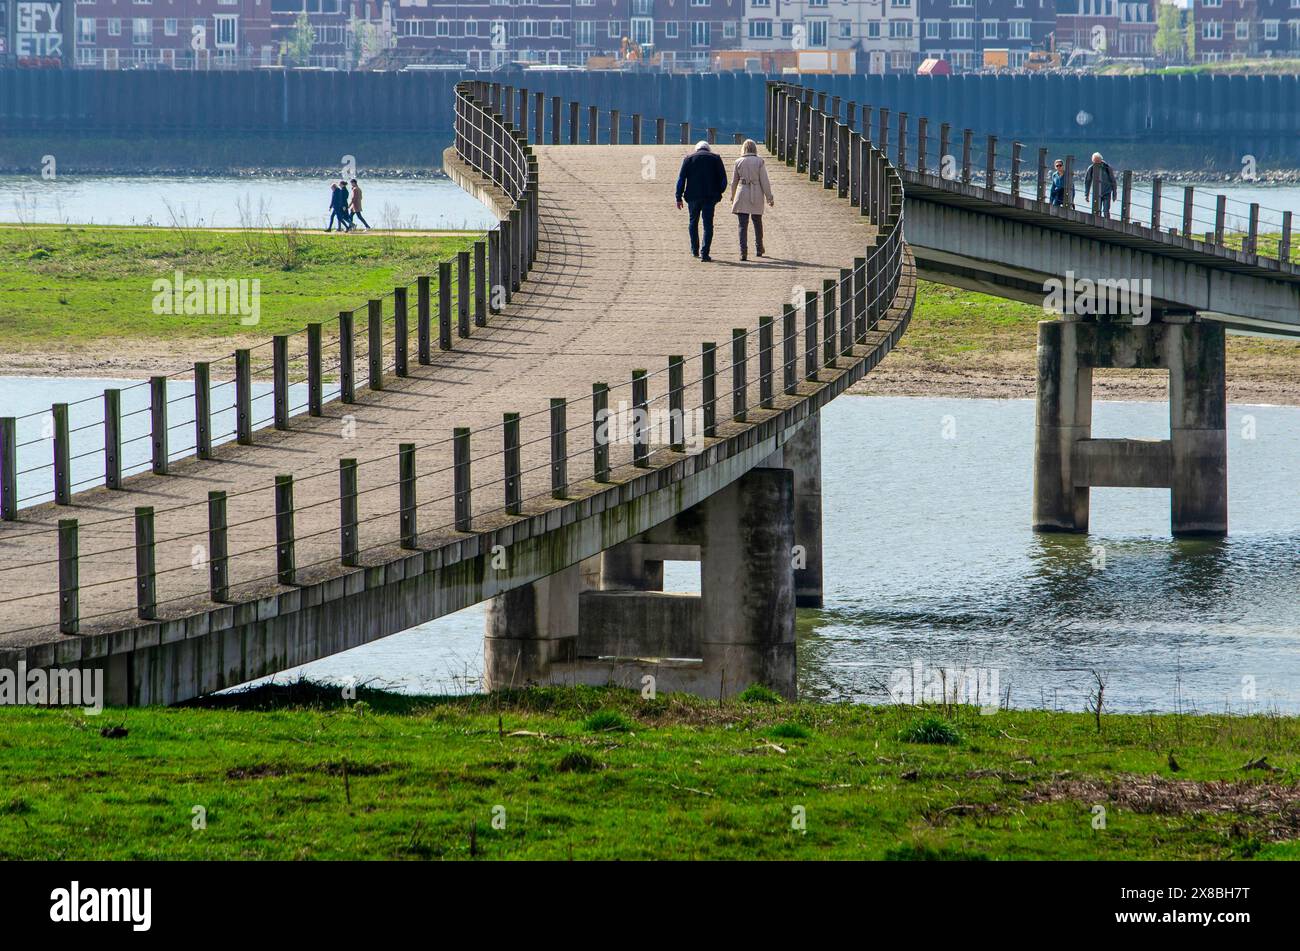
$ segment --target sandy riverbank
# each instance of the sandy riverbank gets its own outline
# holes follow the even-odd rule
[[[1010,399],[1033,398],[1035,391],[1035,355],[1032,349],[971,353],[939,361],[908,349],[905,343],[849,392],[859,395],[920,396]],[[176,372],[200,360],[215,361],[238,346],[250,347],[265,343],[264,335],[242,339],[108,340],[84,347],[19,349],[0,353],[0,376],[64,376],[143,379],[153,374]],[[1229,402],[1300,405],[1300,362],[1273,354],[1242,354],[1230,352],[1228,358]],[[1096,399],[1155,401],[1166,400],[1166,375],[1158,371],[1098,371],[1093,385]]]

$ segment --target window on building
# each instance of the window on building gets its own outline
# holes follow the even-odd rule
[[[530,19],[523,19],[519,21],[519,31],[518,35],[524,37],[534,37],[538,35],[537,26],[537,21]]]
[[[912,64],[912,54],[907,51],[893,51],[891,54],[891,69],[898,71],[910,71]]]
[[[998,36],[998,22],[994,20],[986,20],[983,23],[982,37],[986,39],[996,39]]]
[[[149,45],[152,40],[152,21],[147,18],[132,18],[132,40],[133,44],[142,45]]]
[[[940,25],[941,21],[935,20],[928,20],[924,22],[925,39],[939,39],[940,35]]]
[[[823,7],[823,8],[827,6],[827,0],[807,0],[808,6],[811,7]]]
[[[809,47],[814,48],[824,48],[827,46],[828,26],[828,21],[824,19],[814,19],[806,22],[807,30],[807,38]]]
[[[478,21],[474,19],[468,19],[464,21],[463,35],[469,37],[476,37],[478,34]]]
[[[108,34],[111,36],[121,36],[121,18],[108,18]]]
[[[441,37],[450,36],[450,24],[448,20],[444,19],[440,19],[436,21],[435,30],[435,35]]]
[[[752,39],[772,39],[772,20],[766,20],[750,19],[748,22],[748,36]]]
[[[951,5],[954,7],[972,7],[973,3],[972,0],[952,0]]]
[[[706,21],[691,21],[690,25],[691,29],[691,46],[706,47],[710,45],[710,23]]]
[[[1238,40],[1249,40],[1250,26],[1249,21],[1245,20],[1237,20],[1235,24],[1235,38]]]
[[[576,21],[574,25],[575,27],[575,41],[578,46],[594,46],[594,21]]]
[[[1275,20],[1265,20],[1263,23],[1263,37],[1267,40],[1277,40],[1279,36],[1279,21]]]
[[[664,23],[664,34],[666,39],[677,39],[679,36],[679,23],[676,21],[669,21]]]
[[[737,21],[725,21],[723,25],[723,35],[724,39],[735,39],[737,35]]]
[[[771,0],[751,0],[751,6],[754,7],[770,8],[771,4]]]
[[[693,7],[706,7],[710,5],[710,0],[690,0],[690,5]]]
[[[880,36],[880,22],[876,21],[869,21],[867,25],[867,35],[868,39],[878,39]]]
[[[888,22],[890,27],[889,34],[891,39],[902,39],[911,38],[913,31],[913,21],[909,20],[892,20]]]
[[[838,37],[841,39],[852,39],[852,20],[840,20],[838,23]]]
[[[781,23],[781,37],[784,39],[792,39],[794,32],[794,25],[792,21],[786,20]]]
[[[1201,6],[1206,7],[1222,7],[1222,0],[1201,0]]]
[[[79,18],[77,22],[78,24],[78,43],[91,44],[96,43],[96,20],[92,18]]]
[[[175,18],[166,18],[164,21],[164,35],[170,37],[175,37],[178,33],[178,20]]]
[[[1222,21],[1216,20],[1203,22],[1202,29],[1202,38],[1209,40],[1219,40],[1223,38]]]
[[[951,37],[953,39],[971,40],[974,36],[974,21],[969,19],[963,19],[950,21]]]
[[[907,8],[911,7],[911,0],[890,0],[890,6],[893,8]]]
[[[236,49],[238,41],[238,15],[215,15],[214,20],[214,46],[218,49]]]
[[[576,0],[576,6],[594,6],[594,0]]]
[[[609,21],[607,24],[607,37],[611,39],[621,38],[622,34],[621,21]]]

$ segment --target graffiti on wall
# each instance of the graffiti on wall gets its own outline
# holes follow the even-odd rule
[[[15,10],[13,42],[13,54],[20,58],[61,59],[63,54],[62,3],[57,0],[40,0],[36,2],[20,0],[14,4]]]

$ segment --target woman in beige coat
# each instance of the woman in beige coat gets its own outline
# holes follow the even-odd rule
[[[762,221],[765,201],[768,207],[774,206],[774,198],[764,161],[757,153],[757,144],[753,139],[746,139],[742,146],[743,154],[736,162],[731,185],[732,211],[738,216],[740,253],[741,261],[747,260],[747,239],[748,223],[752,219],[754,228],[756,254],[761,257],[765,254]]]

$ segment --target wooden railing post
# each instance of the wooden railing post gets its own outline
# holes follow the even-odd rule
[[[341,458],[339,462],[340,492],[340,561],[344,567],[355,567],[358,563],[359,548],[358,527],[358,507],[357,462],[355,458]]]
[[[567,496],[567,443],[566,400],[562,398],[551,398],[549,418],[550,426],[550,456],[551,490],[552,498],[563,499]]]
[[[470,337],[470,294],[471,288],[470,265],[470,253],[467,249],[457,252],[457,320],[458,336],[465,338]]]
[[[472,528],[470,451],[471,447],[470,429],[466,427],[458,427],[453,430],[454,517],[455,530],[462,532],[470,532]]]
[[[836,355],[836,280],[832,278],[823,279],[822,301],[823,323],[822,331],[823,343],[822,364],[829,368],[834,367]]]
[[[289,475],[276,475],[275,480],[275,512],[277,579],[281,585],[294,585],[296,572],[293,487],[293,477]]]
[[[593,477],[596,482],[608,482],[610,477],[609,456],[609,431],[608,384],[601,382],[597,382],[592,385],[593,439]]]
[[[783,306],[782,320],[783,392],[788,395],[796,394],[797,390],[797,355],[798,349],[796,313],[796,308],[793,303],[788,303]]]
[[[702,363],[701,374],[703,436],[707,438],[716,436],[716,388],[717,384],[716,371],[716,342],[703,342],[701,348],[701,359]]]
[[[71,505],[70,442],[68,407],[67,403],[54,403],[51,408],[52,421],[53,477],[55,503],[59,505]]]
[[[417,281],[417,338],[418,360],[421,365],[429,365],[431,361],[431,280],[430,276],[418,276]],[[488,233],[490,243],[496,234],[495,230]]]
[[[340,311],[339,316],[340,387],[340,398],[342,403],[349,404],[355,402],[355,369],[353,313],[349,311]]]
[[[453,324],[451,291],[452,277],[451,263],[448,261],[438,262],[438,317],[439,321],[438,332],[439,349],[445,351],[452,349],[451,329]]]
[[[759,405],[766,410],[773,407],[773,383],[773,318],[769,316],[759,316],[759,342],[758,346],[759,364]]]
[[[746,422],[746,365],[747,331],[733,327],[732,336],[732,416],[735,421]]]
[[[59,591],[59,628],[61,633],[71,635],[79,633],[79,586],[78,523],[77,519],[60,519],[58,523],[58,569]]]
[[[648,382],[646,369],[633,369],[632,374],[632,419],[633,441],[633,465],[643,468],[649,467],[649,440],[650,436],[648,422]]]
[[[120,489],[122,485],[122,467],[121,460],[122,438],[120,389],[105,389],[104,394],[104,440],[105,462],[105,485],[110,489]],[[201,417],[197,412],[197,405],[199,401],[199,379],[196,371],[195,387],[196,401],[196,421]]]
[[[399,521],[401,548],[411,550],[417,548],[418,530],[415,459],[415,443],[400,443],[399,448]]]
[[[486,265],[487,250],[486,241],[475,241],[473,252],[474,257],[473,261],[475,290],[474,299],[474,322],[476,326],[482,327],[487,325],[488,302],[489,289]]]
[[[1152,181],[1151,190],[1151,215],[1150,228],[1154,231],[1159,232],[1163,230],[1161,210],[1161,202],[1162,182],[1160,176],[1154,176]]]
[[[154,474],[165,475],[168,471],[169,442],[168,437],[167,379],[163,376],[150,377],[151,425],[151,467]]]
[[[0,519],[13,520],[17,518],[18,498],[16,453],[17,441],[16,417],[2,417],[0,421]]]
[[[223,603],[229,600],[227,498],[225,491],[211,490],[208,494],[208,544],[209,598],[215,603]]]
[[[406,286],[394,287],[393,296],[395,375],[400,378],[409,376],[408,347],[408,303],[407,290]]]
[[[815,382],[818,378],[818,349],[817,345],[818,327],[818,293],[808,289],[805,293],[804,307],[805,347],[805,379]]]
[[[272,339],[273,361],[273,405],[274,429],[286,431],[289,427],[288,335],[274,335]]]
[[[154,508],[141,506],[135,508],[135,551],[137,606],[138,617],[149,620],[157,618],[156,563]]]

